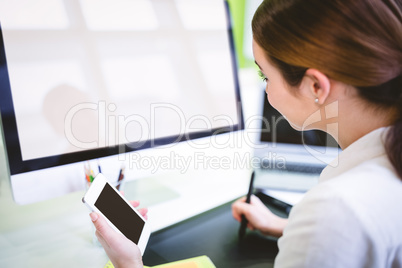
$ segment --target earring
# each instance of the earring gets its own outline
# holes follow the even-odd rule
[[[319,103],[317,102],[319,101],[317,97],[315,100],[315,103]]]

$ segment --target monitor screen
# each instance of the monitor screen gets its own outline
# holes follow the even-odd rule
[[[0,49],[0,105],[5,142],[11,175],[19,174],[96,158],[118,154],[170,143],[242,129],[242,116],[231,26],[226,2],[214,0],[137,0],[133,1],[115,0],[85,0],[75,1],[47,0],[35,1],[0,1],[1,32]]]

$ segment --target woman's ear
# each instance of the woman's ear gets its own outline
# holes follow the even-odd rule
[[[315,69],[308,69],[305,73],[301,83],[303,90],[307,95],[311,95],[312,101],[320,105],[324,104],[330,94],[330,90],[331,84],[329,79],[326,75],[319,71]]]

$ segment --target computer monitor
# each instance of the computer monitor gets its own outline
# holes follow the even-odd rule
[[[0,61],[0,106],[4,140],[14,198],[17,203],[23,204],[38,201],[46,190],[55,196],[79,189],[83,178],[83,161],[94,159],[107,159],[139,150],[243,129],[236,61],[227,1],[205,0],[138,0],[134,1],[114,0],[97,1],[91,0],[69,1],[42,0],[38,1],[12,1],[0,2],[1,34]],[[28,191],[32,198],[26,198]]]

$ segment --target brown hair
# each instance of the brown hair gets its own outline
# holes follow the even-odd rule
[[[402,0],[332,0],[328,1],[318,0],[264,0],[257,10],[252,21],[253,38],[264,50],[268,58],[279,70],[289,85],[295,86],[299,84],[308,68],[314,68],[320,70],[330,78],[355,87],[359,95],[374,107],[397,110],[398,114],[387,134],[385,147],[388,156],[398,175],[402,180]]]

